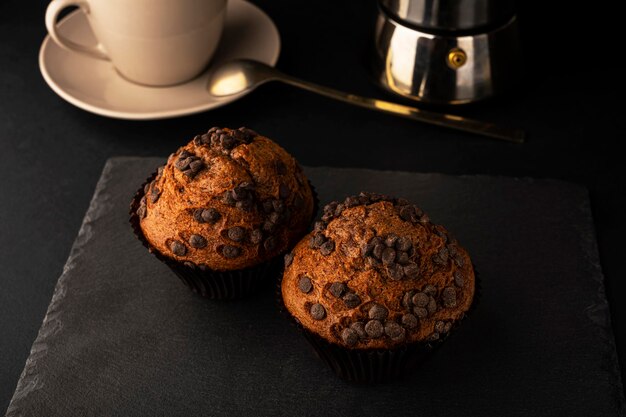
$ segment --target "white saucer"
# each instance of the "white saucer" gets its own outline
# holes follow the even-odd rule
[[[204,111],[224,105],[237,99],[245,94],[217,99],[208,94],[206,87],[209,69],[195,79],[183,84],[169,87],[146,87],[129,82],[117,73],[110,62],[95,59],[63,49],[47,36],[41,46],[39,57],[40,70],[48,85],[61,97],[75,106],[94,113],[115,118],[148,120],[175,117]],[[237,58],[249,58],[274,66],[280,53],[280,37],[276,26],[262,10],[244,0],[229,0],[225,28],[219,48],[212,62],[222,62]],[[80,43],[95,45],[96,41],[84,14],[80,10],[72,13],[59,23],[59,31],[68,38]]]

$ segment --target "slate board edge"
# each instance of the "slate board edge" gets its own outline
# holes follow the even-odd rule
[[[93,237],[90,225],[105,213],[107,205],[100,202],[106,201],[105,188],[115,166],[114,157],[106,162],[98,182],[86,213],[65,265],[56,285],[47,311],[37,336],[33,344],[29,355],[6,413],[6,417],[16,417],[21,416],[20,403],[26,401],[28,397],[42,387],[38,375],[35,371],[37,362],[46,355],[48,349],[46,339],[52,336],[62,328],[56,318],[60,313],[58,307],[66,295],[66,283],[68,272],[72,269],[74,261],[82,253],[84,245]]]
[[[154,160],[155,167],[164,162],[164,157],[141,157],[121,156],[109,158],[106,162],[90,203],[61,275],[55,287],[49,306],[31,350],[6,413],[6,417],[21,417],[20,404],[41,387],[38,377],[34,372],[37,362],[47,354],[46,339],[61,329],[57,317],[60,313],[57,308],[65,296],[67,274],[72,268],[73,262],[81,253],[85,244],[92,238],[90,225],[106,212],[107,204],[101,204],[107,201],[105,187],[118,161],[123,163],[141,160]],[[606,333],[606,362],[619,364],[608,304],[605,294],[604,279],[600,263],[591,260],[600,258],[595,229],[590,224],[580,229],[581,245],[587,246],[594,255],[587,260],[598,275],[595,302],[588,307],[586,312],[589,319],[599,330],[603,329]],[[473,175],[453,175],[434,173],[421,173],[430,176],[455,177],[465,179],[498,178],[532,183],[537,181],[554,183],[583,190],[587,195],[584,205],[578,208],[584,214],[593,219],[588,196],[588,190],[584,187],[570,182],[554,179],[517,178],[501,176]],[[607,367],[613,369],[611,385],[615,388],[614,396],[622,416],[626,416],[626,402],[620,372],[613,367]],[[391,172],[398,174],[413,174],[413,173],[389,170],[385,171],[357,168],[338,168],[332,167],[334,171],[347,171],[356,170],[374,173]],[[331,167],[311,167],[318,170]]]

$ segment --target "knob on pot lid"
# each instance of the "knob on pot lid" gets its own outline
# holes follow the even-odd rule
[[[515,9],[514,0],[379,0],[381,5],[389,14],[402,22],[427,29],[442,30],[468,30],[491,25],[502,24],[513,16]]]

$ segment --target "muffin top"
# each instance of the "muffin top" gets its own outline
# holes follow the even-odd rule
[[[362,193],[358,196],[347,197],[343,203],[333,202],[326,206],[321,220],[315,224],[315,229],[298,243],[292,252],[285,256],[285,270],[281,289],[285,307],[305,328],[330,342],[356,349],[384,349],[411,342],[431,342],[443,337],[471,306],[474,295],[474,271],[468,254],[442,226],[433,224],[422,210],[405,200],[369,193]]]
[[[166,257],[194,266],[219,271],[237,270],[259,264],[289,249],[306,231],[313,217],[314,201],[312,191],[307,180],[295,159],[276,143],[245,127],[236,130],[213,128],[195,138],[170,156],[165,166],[159,168],[155,179],[144,187],[144,196],[137,211],[142,232],[152,247]]]

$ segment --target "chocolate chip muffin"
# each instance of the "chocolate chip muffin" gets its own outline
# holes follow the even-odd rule
[[[433,346],[443,339],[464,316],[472,304],[475,290],[475,276],[471,260],[467,253],[442,225],[433,224],[422,210],[405,200],[369,193],[361,193],[342,202],[332,202],[325,207],[321,220],[315,224],[314,230],[300,241],[291,253],[285,256],[285,269],[281,287],[282,298],[287,311],[313,339],[353,352],[379,350],[392,351],[409,346]],[[377,375],[368,375],[376,380]]]
[[[175,267],[180,276],[181,266],[192,272],[195,280],[211,276],[232,281],[234,271],[244,271],[265,264],[291,248],[306,231],[314,214],[314,195],[309,183],[294,158],[273,141],[247,128],[231,129],[213,127],[206,133],[196,137],[169,157],[168,161],[145,186],[133,212],[141,237],[151,250]],[[207,297],[214,295],[206,282],[186,282]],[[241,285],[249,286],[251,282],[245,281]]]

